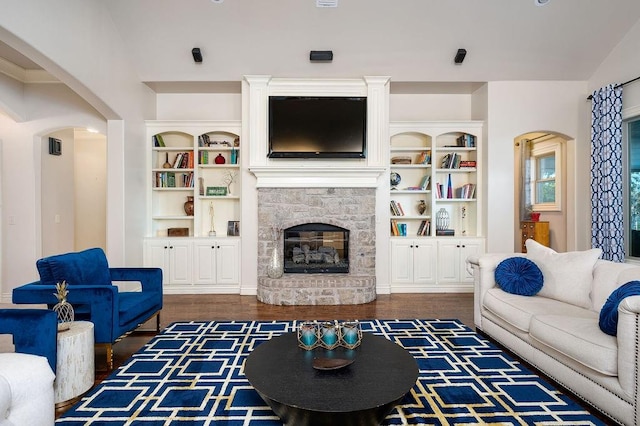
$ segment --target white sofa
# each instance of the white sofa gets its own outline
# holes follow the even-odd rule
[[[472,256],[467,259],[473,270],[475,283],[474,308],[474,319],[477,329],[495,340],[616,422],[629,425],[640,425],[638,384],[640,377],[640,295],[624,298],[618,307],[617,337],[604,333],[599,327],[599,312],[613,290],[631,280],[640,280],[640,266],[597,259],[585,252],[557,253],[531,245],[533,249],[544,254],[540,259],[532,258],[532,250],[527,254],[491,254]],[[544,277],[543,289],[536,296],[525,296],[504,292],[495,282],[495,268],[502,261],[513,256],[526,256],[540,267]],[[549,259],[555,262],[555,277],[549,277],[548,265],[539,265]],[[555,288],[545,288],[555,278]],[[585,262],[572,256],[592,259]]]
[[[0,353],[0,426],[12,426],[33,425],[46,426],[53,425],[55,420],[54,401],[54,391],[53,384],[55,376],[46,358],[42,356],[18,353]]]

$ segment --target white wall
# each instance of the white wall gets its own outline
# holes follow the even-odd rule
[[[79,131],[74,131],[74,183],[75,187],[74,208],[75,213],[74,250],[81,250],[96,247],[106,250],[106,191],[107,185],[106,150],[107,146],[105,136],[97,133],[91,133]]]
[[[446,121],[467,120],[471,119],[471,95],[465,94],[454,95],[436,94],[431,95],[427,94],[390,94],[390,121]]]
[[[39,147],[40,155],[41,174],[40,178],[41,184],[41,239],[42,243],[41,256],[48,256],[73,251],[74,247],[75,200],[74,169],[74,134],[73,129],[66,129],[46,135],[42,139]],[[48,135],[61,140],[62,155],[49,155],[49,148]]]
[[[576,144],[569,144],[569,150],[575,149],[575,162],[582,166],[570,171],[567,177],[568,189],[567,224],[568,250],[588,248],[588,244],[584,238],[584,234],[590,232],[590,215],[584,204],[589,198],[589,186],[583,183],[588,182],[589,156],[590,149],[588,136],[581,127],[583,116],[588,113],[586,98],[587,94],[587,82],[539,82],[488,82],[487,121],[488,136],[485,142],[488,172],[486,181],[488,213],[487,218],[487,251],[492,252],[513,252],[515,238],[514,231],[514,190],[516,182],[514,172],[514,137],[533,131],[555,132],[563,134],[574,140]],[[574,159],[572,153],[568,153],[568,163]]]

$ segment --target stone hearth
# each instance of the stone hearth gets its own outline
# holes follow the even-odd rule
[[[258,218],[259,222],[258,251],[258,274],[257,299],[265,303],[284,305],[323,305],[358,304],[370,302],[376,298],[375,255],[375,188],[258,188]],[[266,277],[266,269],[274,243],[274,228],[284,229],[289,227],[312,222],[324,223],[350,229],[349,257],[350,265],[349,274],[286,274],[277,280]],[[280,236],[277,249],[282,250]]]

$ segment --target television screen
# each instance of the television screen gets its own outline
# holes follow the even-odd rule
[[[271,96],[269,100],[269,158],[366,158],[366,97],[305,97]]]

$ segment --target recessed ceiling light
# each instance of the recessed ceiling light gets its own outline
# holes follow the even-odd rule
[[[334,8],[338,6],[338,0],[316,0],[316,7],[320,8],[321,7],[327,7]]]
[[[223,3],[224,0],[211,0],[212,2],[218,4]]]
[[[538,6],[543,6],[547,5],[550,1],[551,0],[534,0],[535,5]]]

